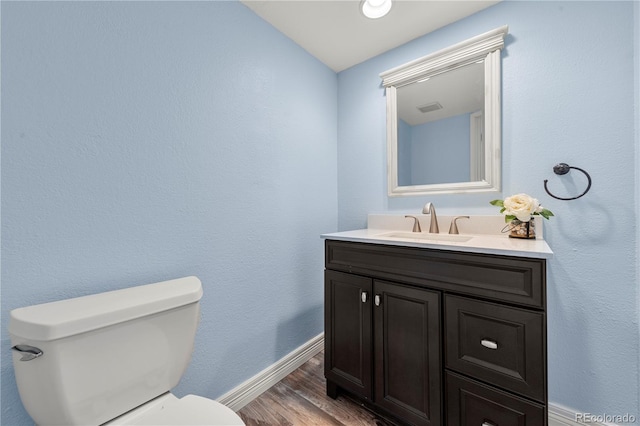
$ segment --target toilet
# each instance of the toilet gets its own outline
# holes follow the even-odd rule
[[[172,425],[244,425],[241,419],[229,408],[215,401],[194,394],[178,398],[169,391],[178,383],[190,361],[198,323],[202,288],[200,280],[194,276],[11,310],[9,329],[16,379],[21,399],[28,413],[38,425]]]

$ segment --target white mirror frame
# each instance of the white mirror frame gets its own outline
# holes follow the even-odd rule
[[[456,193],[501,191],[501,50],[504,46],[504,38],[508,31],[508,26],[501,27],[379,74],[386,89],[387,107],[387,152],[388,196],[409,196],[442,193]],[[405,186],[398,186],[398,159],[397,142],[398,136],[397,99],[396,88],[478,61],[484,59],[485,98],[484,102],[485,120],[485,160],[484,181]]]

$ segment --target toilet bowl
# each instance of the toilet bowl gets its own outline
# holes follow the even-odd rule
[[[199,318],[202,284],[195,276],[11,310],[9,330],[13,352],[13,362],[19,393],[26,410],[38,425],[151,425],[214,425],[227,426],[244,425],[240,417],[229,408],[215,401],[194,394],[178,398],[169,391],[177,385],[189,363]]]
[[[171,393],[167,393],[107,423],[102,426],[125,426],[129,425],[144,426],[207,425],[244,426],[243,422],[238,415],[229,408],[215,401],[195,395],[187,395],[179,399]]]

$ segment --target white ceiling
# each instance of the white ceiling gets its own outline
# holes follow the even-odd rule
[[[484,106],[484,62],[479,62],[442,73],[428,79],[402,86],[397,89],[397,99],[398,117],[411,126],[420,125],[429,122],[451,117],[483,110]],[[417,108],[437,102],[441,105],[441,109],[425,113]]]
[[[462,1],[458,0],[394,0],[392,8],[388,15],[380,19],[372,20],[363,16],[359,10],[360,0],[240,0],[249,8],[333,70],[339,72],[421,36],[498,3],[500,0],[485,1],[481,0]]]

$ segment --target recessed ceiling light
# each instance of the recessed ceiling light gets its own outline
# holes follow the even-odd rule
[[[372,19],[376,19],[380,18],[384,16],[390,11],[392,4],[392,0],[363,0],[360,6],[362,13],[368,18]]]

